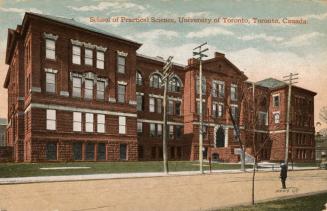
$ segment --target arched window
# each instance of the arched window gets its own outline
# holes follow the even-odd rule
[[[141,86],[142,84],[143,86],[143,79],[141,74],[139,73],[141,72],[136,72],[136,84]]]
[[[158,74],[153,74],[150,78],[150,87],[159,88],[160,88],[162,80],[160,75]]]
[[[169,81],[168,90],[168,91],[173,92],[179,92],[181,87],[181,84],[179,80],[177,79],[179,78],[174,77]]]

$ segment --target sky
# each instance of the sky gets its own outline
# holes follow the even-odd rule
[[[318,93],[315,99],[315,122],[319,122],[319,111],[323,106],[327,106],[327,94],[326,90],[327,78],[327,1],[301,0],[220,0],[216,1],[210,0],[152,0],[146,1],[138,0],[118,1],[80,0],[45,0],[41,1],[33,0],[0,0],[0,62],[0,117],[6,117],[7,111],[7,97],[6,90],[2,87],[8,67],[4,62],[8,28],[16,28],[16,24],[20,24],[26,11],[65,17],[100,28],[109,32],[134,40],[143,44],[138,53],[153,56],[160,56],[166,58],[170,55],[174,55],[174,61],[183,64],[187,64],[187,59],[192,57],[192,49],[198,45],[206,41],[209,49],[209,59],[216,50],[225,54],[227,58],[246,74],[250,81],[257,81],[270,77],[282,80],[284,75],[291,73],[299,73],[298,85]],[[154,17],[159,18],[173,18],[177,23],[133,23],[111,22],[90,22],[90,17],[105,18],[112,21],[115,17],[123,17],[134,18]],[[178,17],[199,18],[211,19],[211,23],[178,23]],[[253,18],[264,19],[278,19],[282,24],[253,24]],[[236,19],[247,19],[250,23],[222,23],[223,18]],[[306,20],[308,24],[285,24],[281,21],[285,18],[292,20]],[[327,126],[323,123],[317,130]],[[213,23],[218,17],[220,21]]]

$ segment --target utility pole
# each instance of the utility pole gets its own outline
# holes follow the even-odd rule
[[[168,174],[169,171],[168,166],[167,145],[167,91],[169,83],[170,78],[172,75],[173,74],[172,69],[172,61],[173,57],[171,56],[170,55],[168,59],[167,59],[165,64],[162,70],[163,77],[162,80],[162,84],[160,85],[164,86],[164,90],[163,107],[163,157],[164,173],[167,174]]]
[[[198,88],[200,96],[199,110],[199,120],[200,124],[199,129],[199,157],[200,169],[200,173],[203,174],[204,173],[203,168],[203,107],[203,91],[202,82],[203,84],[202,77],[202,59],[203,57],[207,57],[208,56],[203,53],[209,50],[208,49],[208,48],[203,49],[203,46],[207,44],[207,42],[204,43],[193,49],[193,56],[197,57],[197,58],[199,61],[199,86]]]
[[[290,127],[289,129],[290,121],[291,97],[292,88],[292,84],[298,83],[293,80],[299,79],[297,78],[298,74],[296,73],[297,74],[290,73],[289,75],[282,77],[286,79],[283,81],[287,81],[288,83],[288,96],[287,109],[286,126],[286,132],[285,149],[285,163],[288,168],[288,164],[289,144],[289,137]]]

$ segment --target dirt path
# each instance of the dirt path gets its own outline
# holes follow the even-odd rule
[[[13,185],[0,185],[0,209],[4,209],[8,211],[33,210],[51,211],[76,210],[80,211],[93,210],[177,210],[202,210],[227,206],[250,203],[251,199],[251,173],[235,174],[221,174],[189,176],[180,176],[147,178],[102,180],[71,182],[41,183]],[[289,172],[289,177],[287,183],[289,188],[288,191],[281,192],[280,187],[279,172],[274,172],[258,173],[256,178],[256,200],[266,200],[266,199],[305,193],[327,190],[327,171],[323,170],[314,170],[310,171],[303,171]]]

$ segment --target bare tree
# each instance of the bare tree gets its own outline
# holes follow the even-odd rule
[[[268,103],[263,93],[262,100],[258,101],[256,99],[260,95],[255,95],[255,88],[253,84],[251,90],[249,85],[242,87],[241,108],[240,110],[243,112],[243,120],[242,124],[247,135],[245,140],[241,140],[240,129],[240,117],[236,118],[235,113],[233,114],[231,107],[229,107],[229,115],[233,124],[234,129],[236,132],[236,137],[242,150],[243,155],[241,156],[245,159],[245,155],[246,145],[250,145],[252,149],[252,155],[254,160],[253,164],[252,185],[252,204],[254,204],[255,182],[256,168],[258,161],[259,156],[270,139],[268,133],[263,133],[260,141],[256,140],[256,129],[262,125],[268,125],[268,119],[262,119],[259,114],[260,110],[267,111],[268,109]],[[250,92],[252,90],[252,96],[251,96]],[[267,116],[264,118],[268,118]]]
[[[325,106],[321,108],[320,111],[319,116],[321,121],[324,121],[322,122],[327,123],[327,106]]]

